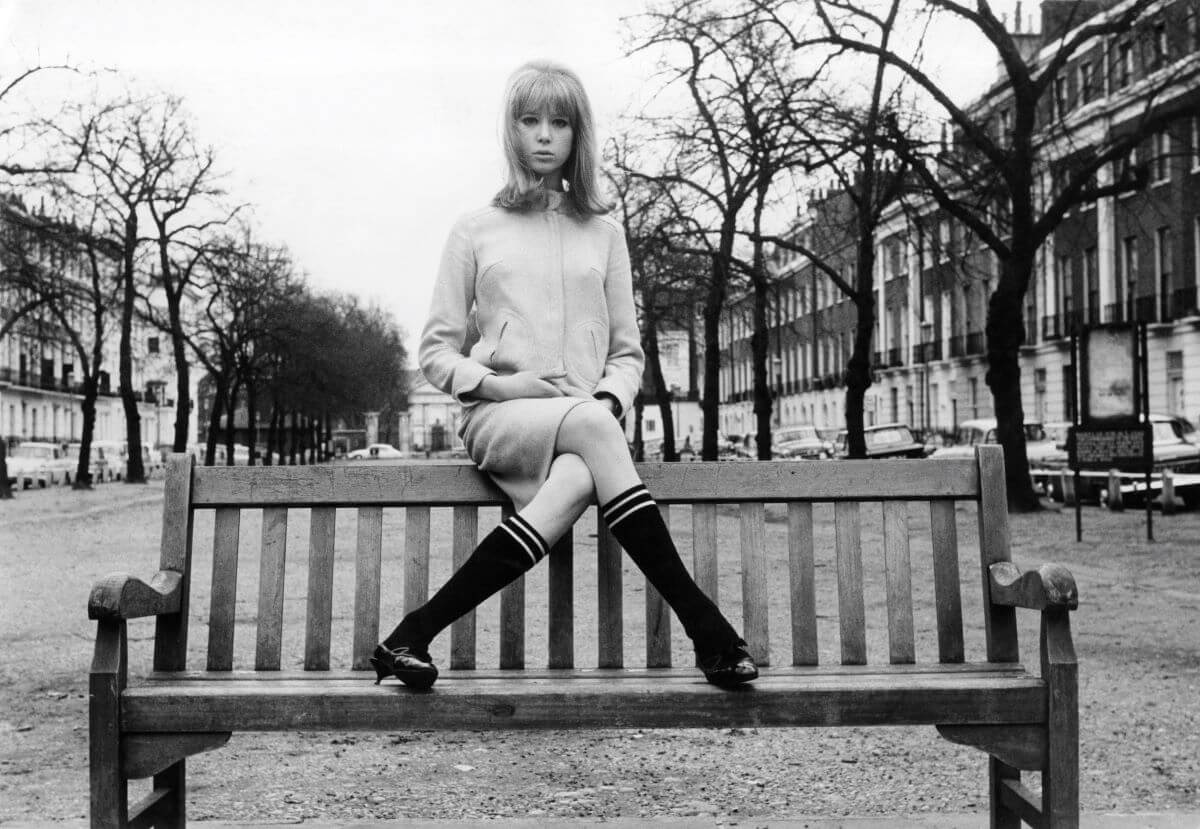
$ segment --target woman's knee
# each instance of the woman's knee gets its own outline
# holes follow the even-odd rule
[[[551,464],[548,480],[566,497],[580,506],[585,506],[592,500],[594,493],[594,481],[588,465],[578,454],[568,452],[556,456]]]
[[[562,422],[559,432],[559,445],[564,451],[582,453],[599,444],[609,448],[618,443],[624,445],[625,437],[620,425],[608,407],[599,401],[588,401],[579,404],[570,410]]]

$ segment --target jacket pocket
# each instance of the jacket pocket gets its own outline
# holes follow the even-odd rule
[[[499,327],[489,361],[490,367],[498,371],[514,372],[535,368],[530,365],[534,350],[532,329],[522,316],[509,308],[499,314]]]
[[[604,323],[593,320],[579,324],[573,328],[567,340],[565,352],[565,363],[568,371],[584,388],[591,388],[601,379],[607,358],[608,336],[607,328]]]

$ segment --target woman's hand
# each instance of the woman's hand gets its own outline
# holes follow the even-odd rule
[[[523,371],[512,374],[504,375],[488,375],[478,386],[476,396],[493,401],[501,401],[524,398],[539,398],[563,396],[563,392],[531,371]]]

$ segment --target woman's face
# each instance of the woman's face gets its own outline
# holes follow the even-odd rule
[[[517,132],[520,152],[526,164],[537,176],[554,178],[566,163],[573,146],[573,128],[564,116],[551,113],[547,109],[536,112],[522,113],[517,120]]]

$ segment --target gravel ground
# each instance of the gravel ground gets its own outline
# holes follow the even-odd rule
[[[757,729],[568,732],[239,734],[223,749],[189,760],[191,819],[266,821],[505,817],[625,819],[706,817],[731,823],[806,815],[918,815],[930,812],[964,813],[986,809],[984,755],[939,739],[931,728]],[[1146,542],[1143,514],[1085,509],[1085,543],[1075,544],[1072,512],[1013,516],[1014,559],[1025,565],[1054,560],[1069,565],[1079,582],[1081,602],[1073,621],[1081,668],[1082,806],[1086,813],[1196,812],[1200,798],[1200,513],[1155,518],[1156,543]],[[87,814],[86,683],[94,631],[84,612],[92,581],[116,569],[148,576],[156,568],[162,484],[144,486],[106,485],[88,494],[59,489],[23,493],[0,505],[0,648],[0,821],[80,819]],[[863,510],[870,659],[887,658],[877,517]],[[595,541],[586,525],[578,529],[576,652],[581,667],[595,662],[595,631],[586,609],[596,588],[588,566]],[[246,552],[240,569],[237,656],[245,661],[253,648],[257,521],[247,516],[242,529]],[[333,641],[349,641],[353,514],[340,519]],[[914,574],[920,659],[935,653],[927,571],[922,570],[921,515],[914,510]],[[978,620],[979,587],[973,510],[959,511],[965,618]],[[828,661],[836,661],[836,598],[832,557],[819,553],[820,633]],[[722,515],[722,598],[735,622],[738,617],[736,514]],[[198,520],[193,610],[203,610],[208,591],[211,521]],[[643,627],[639,581],[626,571],[626,641],[635,642]],[[480,665],[495,664],[496,600],[480,610]],[[773,655],[780,662],[790,653],[786,607],[780,595],[772,602]],[[389,514],[385,522],[385,577],[400,570],[401,519]],[[137,621],[130,626],[133,670],[148,664],[150,625]],[[286,616],[303,619],[303,573],[288,571]],[[1037,614],[1021,614],[1023,659],[1036,666]],[[291,564],[303,564],[308,521],[296,519],[289,542]],[[772,514],[767,536],[772,563],[782,567],[784,525]],[[532,623],[526,646],[529,665],[545,658],[545,633]],[[536,620],[545,576],[534,572],[527,591],[530,616]],[[818,510],[818,550],[832,550],[830,518]],[[388,590],[383,601],[384,621],[399,617],[399,590]],[[968,658],[978,657],[982,647],[978,631],[968,635]],[[689,654],[677,630],[674,656],[685,665]],[[300,630],[293,630],[283,652],[298,655]],[[673,510],[676,527],[689,526],[687,509]],[[196,627],[191,640],[198,656],[206,638]],[[444,563],[434,562],[432,583],[447,576]],[[445,539],[446,517],[435,515],[434,528]],[[640,646],[627,644],[627,662],[636,663]],[[445,663],[445,639],[435,644],[434,657]]]

